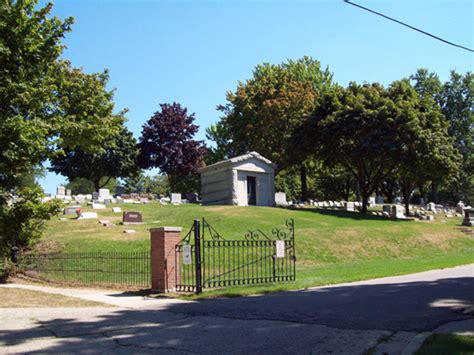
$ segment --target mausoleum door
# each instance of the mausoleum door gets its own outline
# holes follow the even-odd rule
[[[255,205],[257,204],[256,187],[256,177],[251,176],[247,176],[247,193],[248,205]]]

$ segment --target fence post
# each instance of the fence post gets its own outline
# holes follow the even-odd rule
[[[195,219],[194,222],[194,229],[195,249],[196,271],[196,293],[201,293],[202,291],[202,272],[201,255],[201,251],[200,228],[200,223],[199,219]]]
[[[180,242],[182,227],[161,227],[150,229],[150,243],[151,241],[150,252],[151,280],[151,289],[160,292],[174,292],[178,283],[179,272],[175,269],[180,266],[176,261],[175,247]]]

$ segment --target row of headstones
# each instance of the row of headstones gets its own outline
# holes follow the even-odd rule
[[[155,194],[140,194],[136,193],[126,194],[122,194],[114,198],[110,193],[110,189],[99,189],[99,191],[91,194],[80,194],[73,196],[71,194],[71,190],[67,189],[63,186],[58,186],[56,195],[54,198],[62,199],[66,202],[74,202],[80,204],[90,201],[89,204],[98,209],[106,208],[100,204],[119,203],[147,203],[151,200],[157,199]],[[185,195],[185,199],[182,199],[182,195],[178,193],[171,193],[171,197],[162,197],[158,199],[162,204],[173,203],[171,204],[192,203],[199,202],[199,195],[196,193],[190,193]],[[47,196],[44,200],[44,202],[52,199],[52,196]]]
[[[353,202],[341,201],[322,201],[308,200],[307,204],[313,206],[327,208],[343,208],[349,211],[355,211],[356,208],[362,207],[362,203],[357,201]],[[276,192],[275,195],[275,204],[278,206],[288,206],[293,205],[304,206],[305,203],[301,201],[294,201],[296,202],[286,200],[286,194],[283,192]],[[376,205],[376,198],[372,196],[369,200],[369,206],[373,206]]]
[[[84,219],[97,219],[98,217],[97,212],[83,212],[81,206],[72,206],[64,208],[64,215],[77,215],[79,220]],[[143,217],[141,212],[129,211],[125,211],[127,212],[123,212],[122,220],[122,224],[139,224],[143,223]],[[122,213],[122,209],[119,207],[113,207],[112,210],[113,213]]]

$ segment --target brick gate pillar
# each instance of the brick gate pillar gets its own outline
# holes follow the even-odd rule
[[[175,291],[179,275],[176,269],[180,265],[176,263],[175,251],[175,247],[181,239],[181,234],[182,228],[178,227],[161,227],[150,229],[150,238],[151,246],[150,250],[151,276],[151,289],[160,292],[170,292]]]

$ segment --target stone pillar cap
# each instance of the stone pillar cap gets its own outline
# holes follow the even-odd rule
[[[182,227],[165,226],[163,227],[152,228],[151,227],[150,232],[158,231],[169,232],[180,232],[182,231]]]

